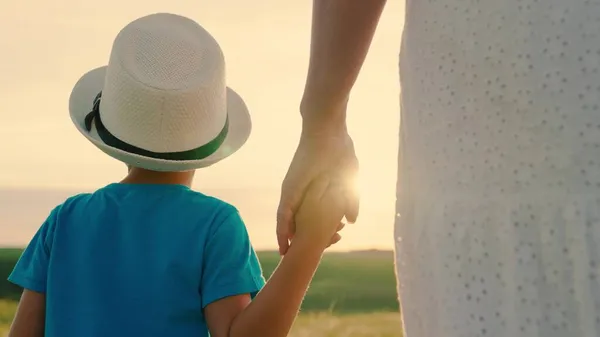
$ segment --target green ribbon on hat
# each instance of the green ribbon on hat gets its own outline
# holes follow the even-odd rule
[[[100,92],[94,100],[93,110],[85,117],[85,126],[88,132],[91,131],[93,121],[99,136],[104,143],[110,146],[132,154],[158,159],[174,161],[184,161],[205,159],[216,152],[224,142],[227,136],[229,129],[229,121],[228,116],[223,128],[217,136],[209,142],[197,148],[185,151],[178,152],[160,153],[149,151],[127,143],[119,139],[110,133],[103,124],[100,117],[100,104],[102,92]]]

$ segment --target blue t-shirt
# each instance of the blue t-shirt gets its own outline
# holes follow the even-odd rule
[[[253,297],[265,284],[258,260],[241,217],[233,206],[180,185],[143,185],[111,184],[93,193],[74,196],[53,210],[25,250],[9,278],[11,282],[27,289],[46,294],[46,337],[193,336],[209,336],[202,309],[212,302],[230,296],[250,293]]]

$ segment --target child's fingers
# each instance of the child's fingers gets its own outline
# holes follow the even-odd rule
[[[282,208],[280,204],[277,214],[277,221],[276,234],[279,248],[279,252],[283,257],[289,248],[289,239],[292,233],[292,225],[294,222],[293,213],[290,208]]]
[[[338,233],[336,233],[332,238],[328,246],[329,247],[339,242],[341,239],[342,238],[340,234]]]
[[[347,203],[346,212],[345,216],[349,223],[355,223],[358,217],[360,205],[360,195],[356,192],[358,191],[347,191],[347,195],[346,197]]]
[[[329,247],[337,243],[341,240],[341,235],[338,233],[336,233],[340,231],[345,227],[345,223],[341,222],[340,222],[336,230],[337,231],[333,236],[328,246]]]

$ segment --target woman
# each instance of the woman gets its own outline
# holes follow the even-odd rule
[[[402,100],[396,232],[396,262],[405,333],[406,337],[512,336],[579,337],[600,336],[600,22],[600,2],[589,0],[473,0],[408,0],[400,63]],[[314,3],[310,70],[301,106],[303,129],[300,144],[283,185],[278,220],[278,240],[283,254],[293,233],[293,216],[306,185],[320,173],[337,169],[341,176],[355,173],[357,166],[352,144],[345,127],[345,110],[348,97],[364,58],[386,0],[319,0]],[[357,198],[349,195],[348,220],[355,221],[358,207]]]

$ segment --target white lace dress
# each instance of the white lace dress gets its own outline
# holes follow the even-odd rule
[[[402,97],[396,236],[397,272],[406,337],[600,337],[600,0],[408,0],[400,66]]]

